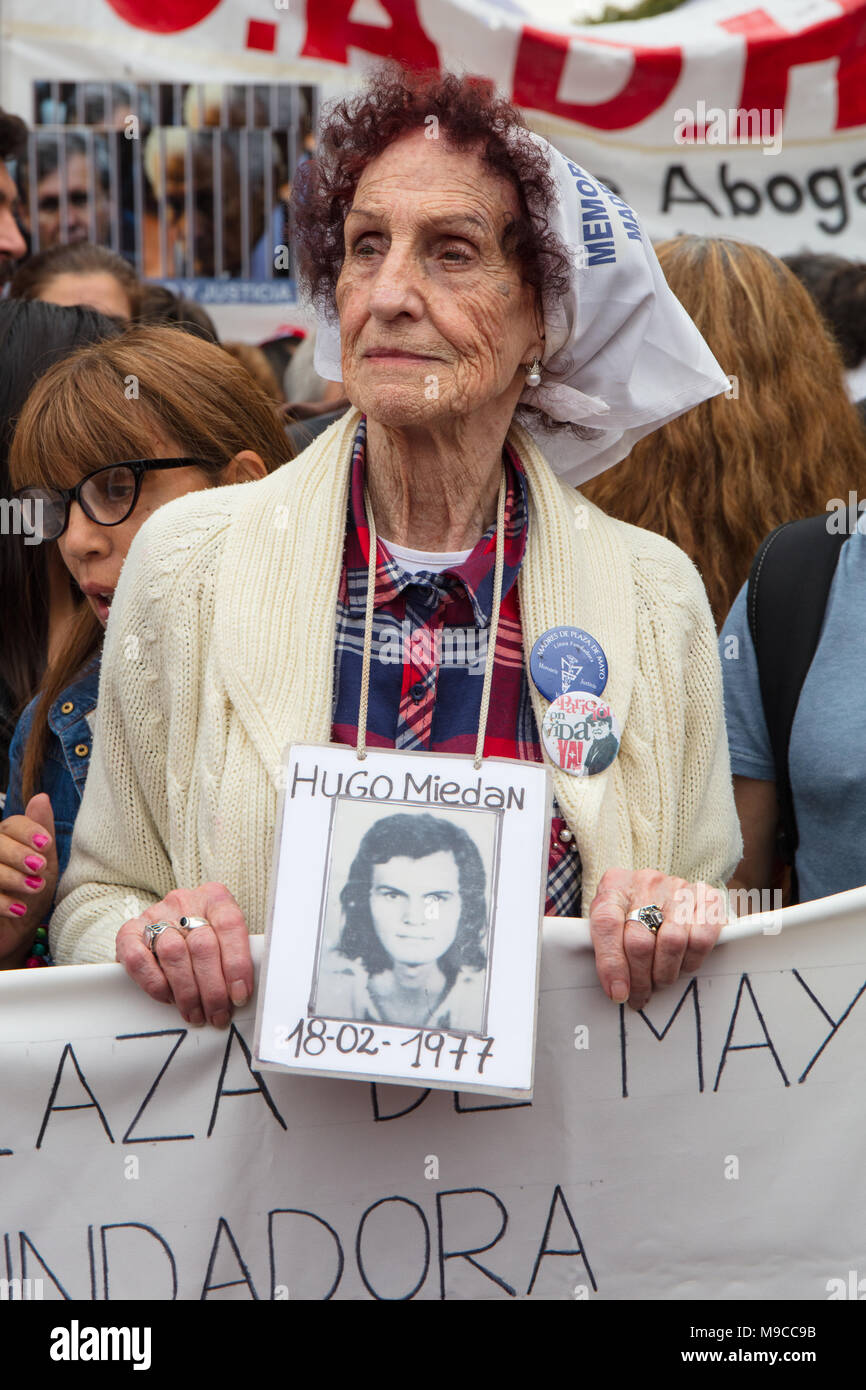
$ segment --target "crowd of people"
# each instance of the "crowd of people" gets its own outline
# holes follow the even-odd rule
[[[519,112],[485,88],[449,75],[418,77],[387,70],[329,112],[294,193],[294,257],[319,319],[316,335],[290,331],[260,346],[223,343],[202,309],[140,279],[125,258],[81,236],[29,256],[11,166],[26,131],[0,111],[0,474],[4,668],[0,676],[0,969],[119,960],[141,987],[197,1024],[224,1026],[253,991],[248,933],[264,931],[282,747],[297,741],[510,757],[550,764],[554,798],[545,849],[547,914],[590,917],[601,984],[611,999],[641,1008],[653,989],[697,968],[720,935],[728,890],[784,888],[788,901],[817,898],[866,883],[860,822],[866,737],[857,608],[866,578],[866,521],[850,503],[866,486],[866,266],[814,254],[788,258],[731,239],[681,236],[653,247],[630,208],[527,128]],[[328,988],[362,990],[370,1015],[444,1020],[459,978],[472,978],[484,947],[458,910],[427,973],[398,968],[384,927],[361,952],[349,907]],[[574,688],[597,696],[606,756],[565,763],[542,735],[550,701]],[[591,188],[618,242],[614,265],[586,267],[577,201]],[[486,639],[487,677],[436,658],[447,630]],[[529,656],[547,634],[564,632],[563,690],[546,688]],[[579,653],[594,643],[605,659],[598,690],[580,684]],[[376,661],[377,645],[399,631],[401,660]],[[402,857],[455,854],[420,838]]]
[[[291,188],[289,170],[309,159],[314,149],[312,89],[299,85],[125,84],[34,84],[37,124],[19,153],[16,171],[23,220],[34,252],[89,241],[127,255],[146,279],[174,276],[269,279],[291,276],[286,218]]]

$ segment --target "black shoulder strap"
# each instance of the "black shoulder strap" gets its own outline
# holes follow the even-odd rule
[[[776,770],[776,786],[780,818],[780,846],[783,859],[793,867],[798,835],[790,786],[788,751],[791,731],[802,686],[816,651],[833,576],[847,532],[829,533],[827,514],[782,524],[764,540],[753,562],[748,580],[747,605],[749,627],[756,653],[762,701]],[[796,876],[792,873],[793,898],[797,900]]]

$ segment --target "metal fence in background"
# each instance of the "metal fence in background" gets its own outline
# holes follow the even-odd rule
[[[33,251],[84,240],[112,248],[132,262],[143,279],[196,278],[267,280],[292,276],[287,200],[299,166],[313,155],[319,101],[317,88],[297,85],[135,84],[59,83],[34,83],[33,123],[25,159],[19,160],[18,177]]]

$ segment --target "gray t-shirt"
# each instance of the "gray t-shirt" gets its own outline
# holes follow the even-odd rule
[[[866,884],[866,633],[866,536],[859,529],[843,545],[832,584],[816,653],[805,679],[793,723],[789,751],[789,767],[799,840],[796,862],[801,900],[812,900]],[[761,700],[756,656],[748,627],[745,585],[732,606],[719,641],[724,687],[724,700],[732,773],[750,778],[775,781],[775,768]]]

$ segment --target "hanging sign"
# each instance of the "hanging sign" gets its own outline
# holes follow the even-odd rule
[[[307,745],[290,748],[286,759],[281,827],[276,839],[265,973],[257,1021],[256,1056],[263,1066],[324,1075],[529,1097],[532,1084],[540,929],[544,902],[551,807],[550,778],[542,764],[486,758],[478,771],[469,757],[370,749],[362,762],[349,747]]]

